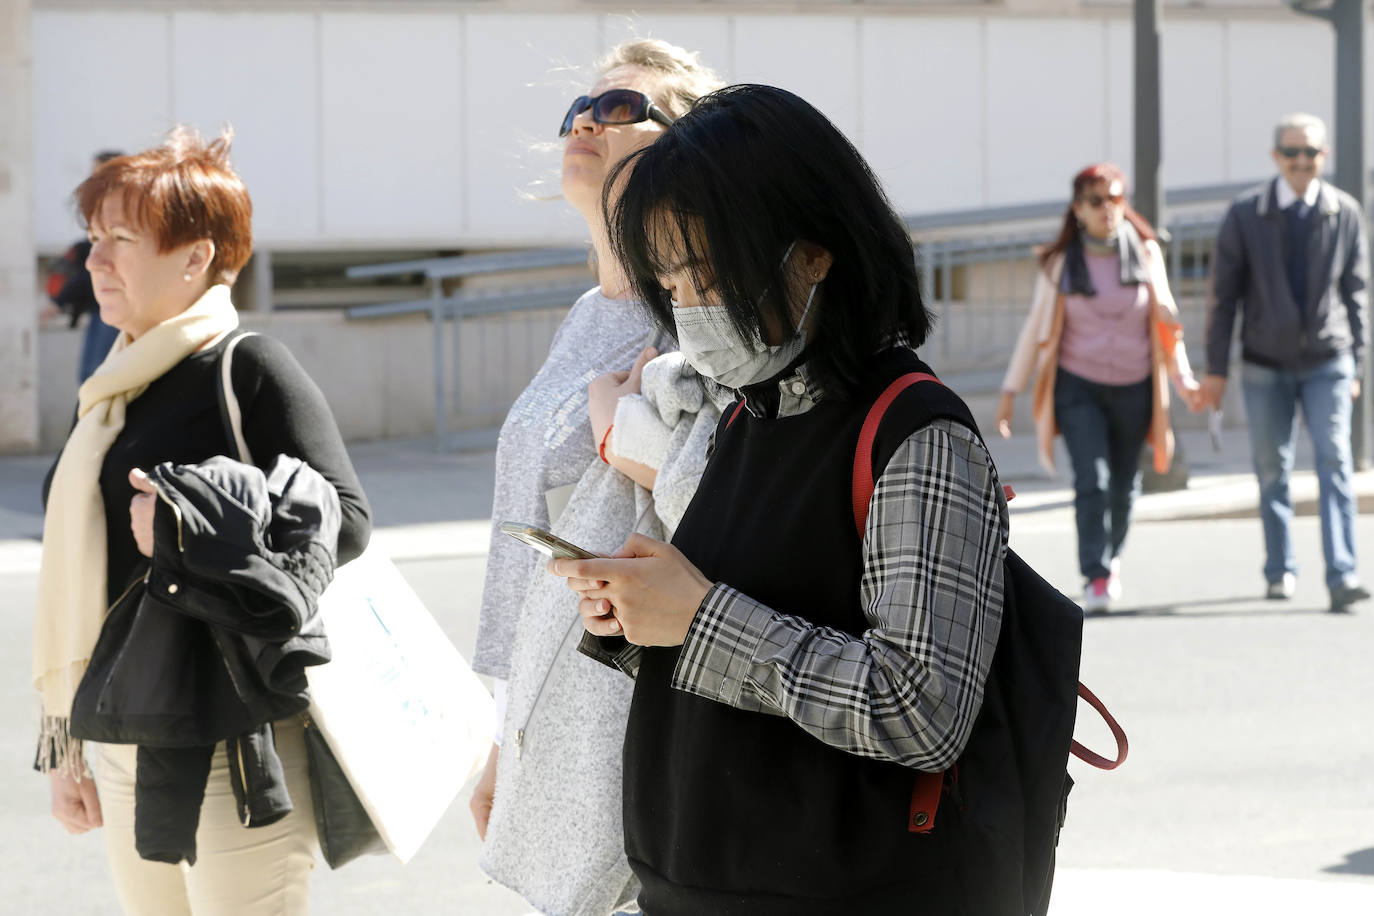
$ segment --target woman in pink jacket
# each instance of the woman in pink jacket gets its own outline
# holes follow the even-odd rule
[[[1197,388],[1182,342],[1182,329],[1166,276],[1164,258],[1151,225],[1127,204],[1125,175],[1113,164],[1099,163],[1080,171],[1073,180],[1073,195],[1057,240],[1039,253],[1040,267],[1032,305],[1004,379],[996,419],[1000,434],[1010,437],[1014,398],[1034,375],[1032,406],[1042,464],[1054,471],[1054,436],[1062,431],[1073,468],[1079,563],[1085,582],[1084,610],[1103,611],[1120,596],[1119,557],[1140,483],[1140,454],[1147,441],[1152,445],[1154,468],[1166,472],[1172,459],[1173,443],[1168,411],[1168,378],[1191,407]]]

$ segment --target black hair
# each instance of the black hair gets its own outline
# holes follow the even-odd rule
[[[655,142],[621,161],[610,173],[603,192],[612,246],[637,294],[662,329],[675,333],[670,296],[657,279],[679,263],[687,266],[698,289],[727,308],[733,325],[748,340],[769,324],[792,330],[797,317],[788,298],[789,278],[781,260],[792,241],[805,241],[824,247],[834,260],[819,288],[806,349],[807,362],[827,390],[852,396],[876,380],[873,354],[899,341],[915,348],[925,341],[933,321],[922,300],[913,243],[864,158],[833,124],[813,106],[788,91],[763,85],[736,85],[707,94]]]

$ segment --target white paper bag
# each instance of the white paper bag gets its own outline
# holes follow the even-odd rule
[[[404,863],[414,855],[464,784],[485,762],[491,746],[492,697],[391,561],[375,547],[339,569],[319,604],[333,656],[329,663],[306,669],[312,698],[310,712],[390,851]]]

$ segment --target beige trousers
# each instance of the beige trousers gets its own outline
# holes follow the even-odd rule
[[[196,836],[197,860],[194,867],[146,861],[137,854],[134,836],[136,746],[87,743],[87,753],[93,765],[102,810],[108,854],[119,900],[125,913],[134,916],[291,916],[308,913],[309,880],[318,847],[301,722],[294,718],[276,723],[276,743],[294,810],[278,822],[261,828],[246,828],[238,821],[223,742],[214,753]]]

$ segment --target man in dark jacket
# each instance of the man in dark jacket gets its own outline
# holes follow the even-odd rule
[[[1350,433],[1352,399],[1358,395],[1363,371],[1368,306],[1369,250],[1362,204],[1319,178],[1328,154],[1326,125],[1313,115],[1288,115],[1276,125],[1273,156],[1280,174],[1273,182],[1240,196],[1228,210],[1217,239],[1212,272],[1213,298],[1207,324],[1207,374],[1202,385],[1202,403],[1218,409],[1224,392],[1235,317],[1242,311],[1242,384],[1258,486],[1266,552],[1267,598],[1288,599],[1295,591],[1296,567],[1289,528],[1293,512],[1288,482],[1293,463],[1296,409],[1300,403],[1315,449],[1326,574],[1332,611],[1346,611],[1352,603],[1371,597],[1357,575]]]

